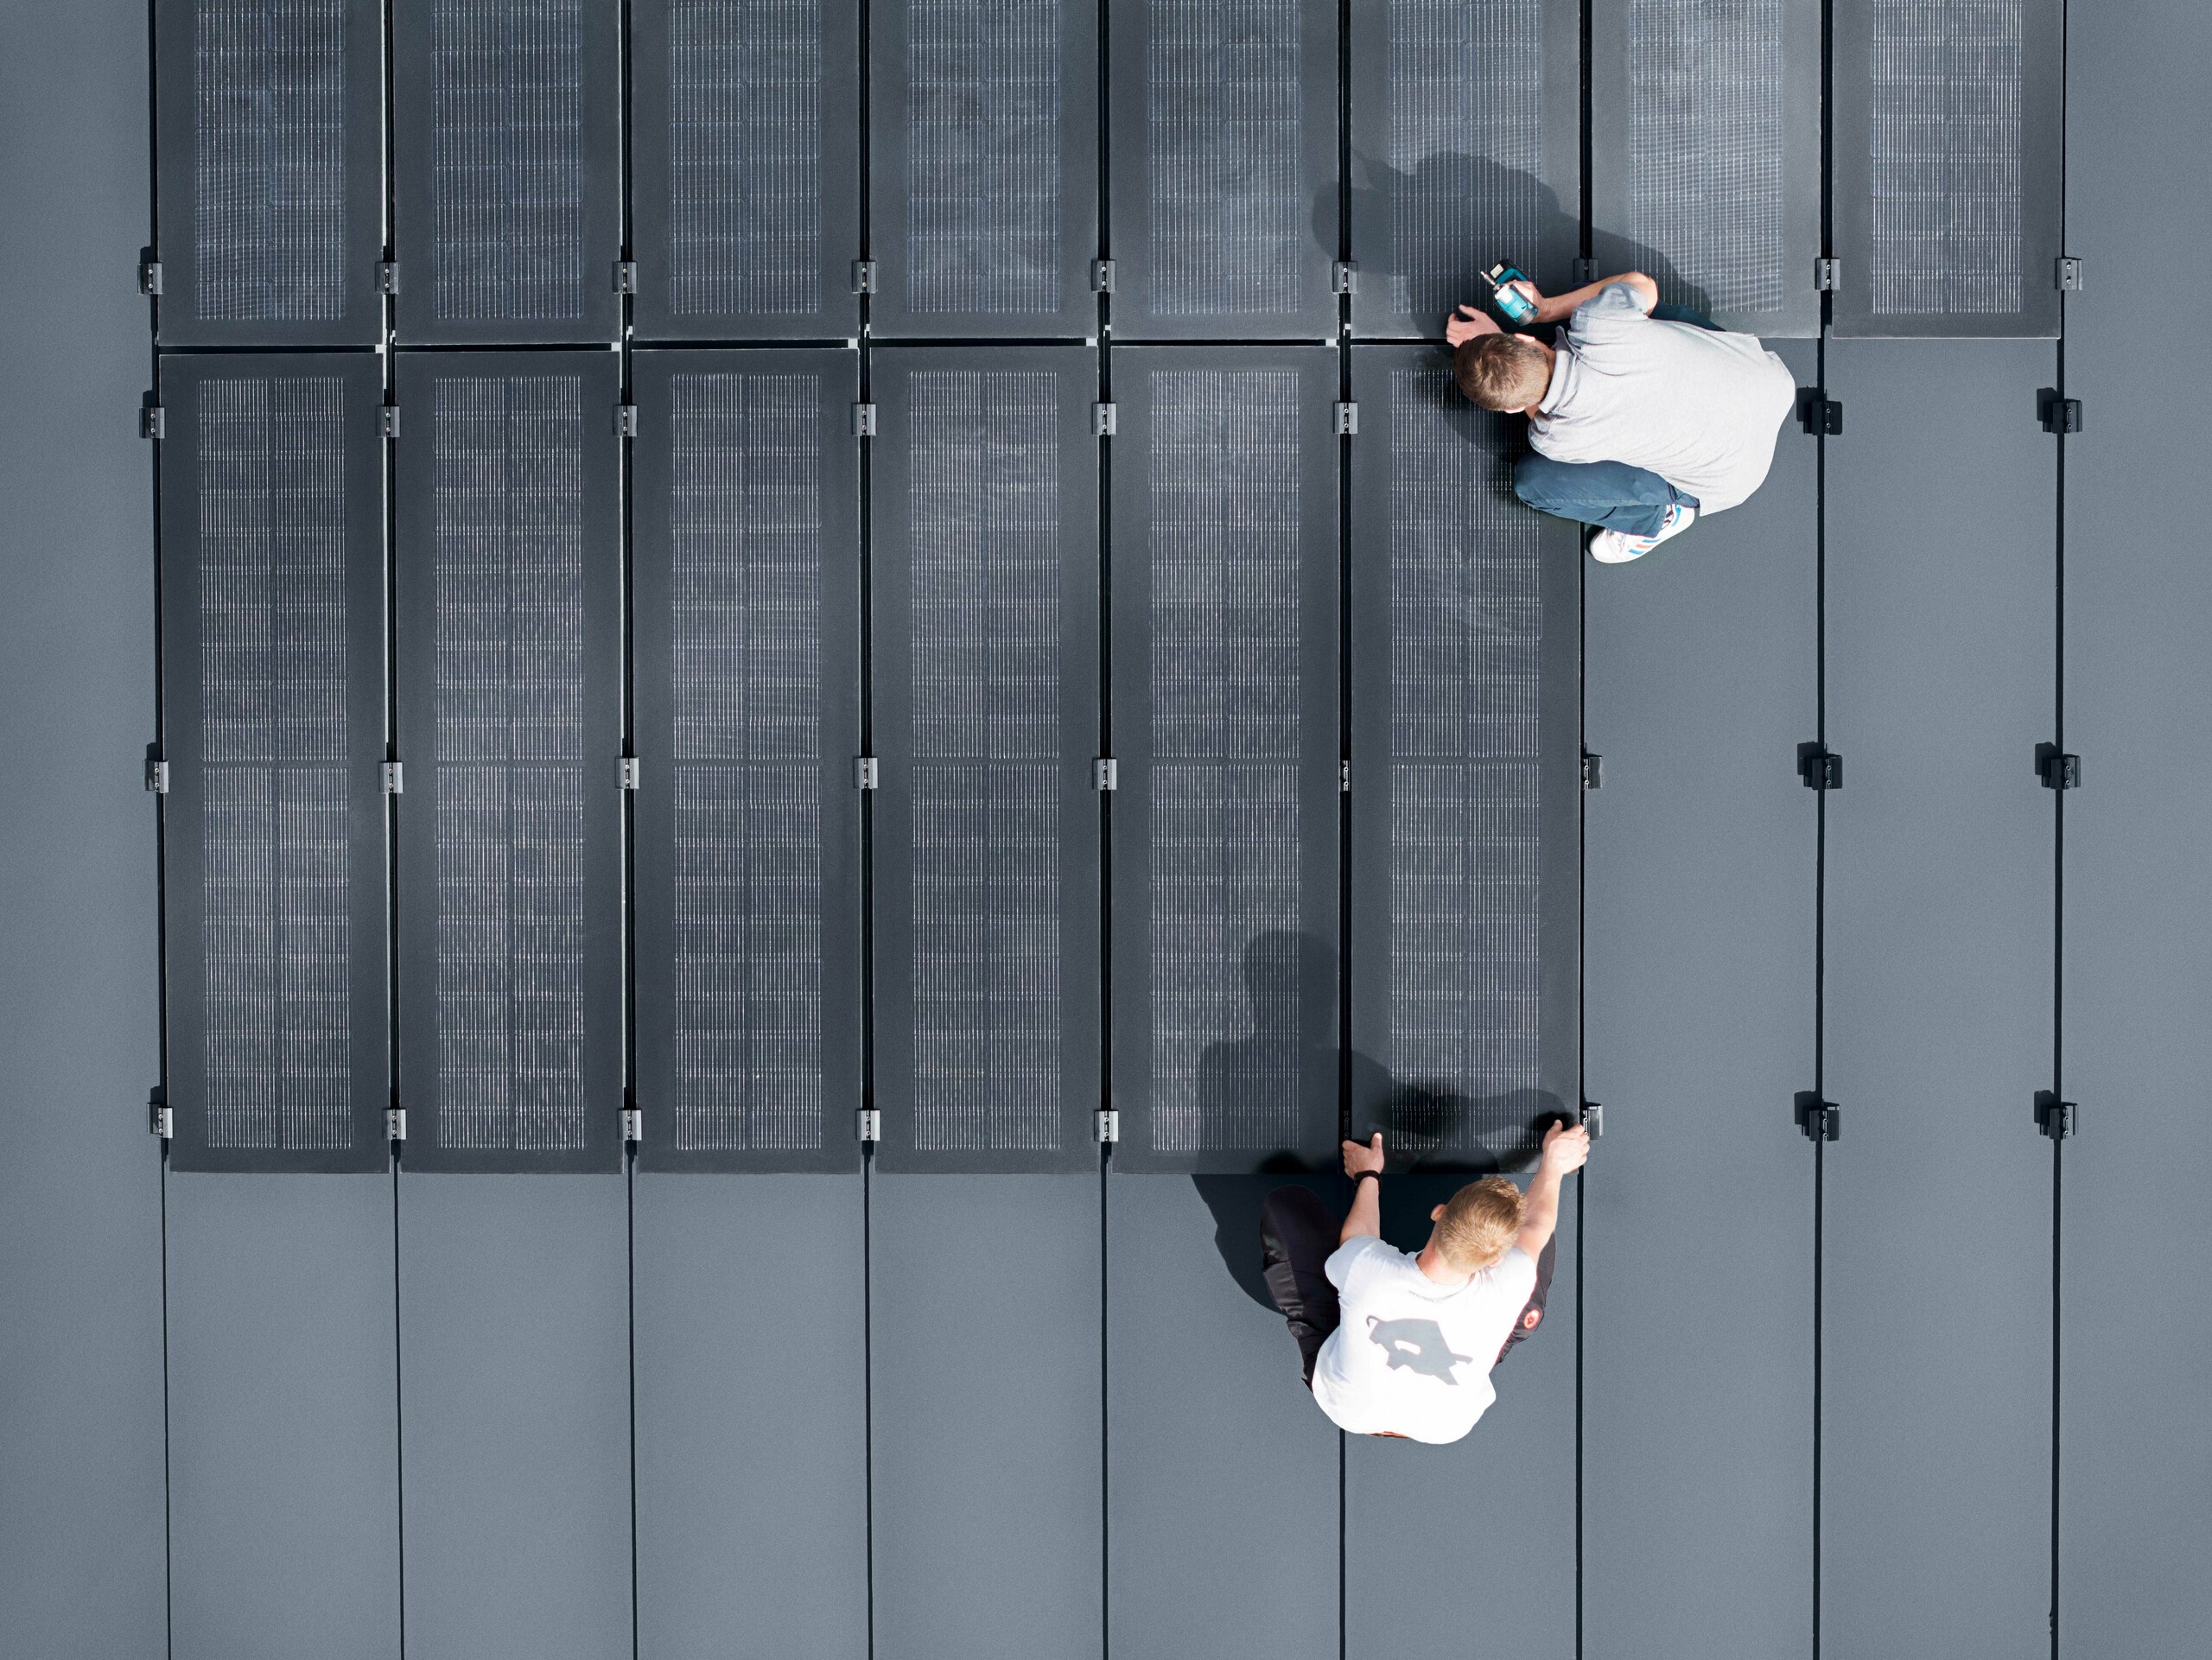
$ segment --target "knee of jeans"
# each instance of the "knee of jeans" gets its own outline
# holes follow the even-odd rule
[[[1516,497],[1526,505],[1535,505],[1531,497],[1542,493],[1541,457],[1524,457],[1516,464],[1513,473],[1513,487]]]

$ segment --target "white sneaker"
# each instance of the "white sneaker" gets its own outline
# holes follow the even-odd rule
[[[1661,543],[1687,529],[1694,519],[1696,509],[1686,505],[1669,505],[1662,530],[1650,537],[1631,537],[1616,531],[1598,531],[1592,537],[1588,548],[1592,557],[1600,563],[1615,563],[1630,562],[1643,556]]]

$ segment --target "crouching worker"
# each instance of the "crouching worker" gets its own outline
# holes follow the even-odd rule
[[[1794,379],[1786,366],[1753,335],[1726,332],[1688,308],[1661,306],[1652,278],[1632,272],[1548,298],[1526,282],[1512,283],[1536,306],[1535,325],[1560,324],[1550,346],[1529,334],[1507,334],[1478,308],[1462,305],[1446,327],[1457,382],[1466,397],[1486,409],[1526,414],[1534,451],[1515,467],[1515,493],[1529,506],[1595,527],[1589,550],[1601,563],[1632,561],[1705,515],[1739,505],[1757,490],[1769,470],[1778,429],[1796,403]]]
[[[1325,1413],[1345,1431],[1444,1444],[1464,1438],[1496,1397],[1488,1375],[1509,1349],[1541,1323],[1555,1255],[1554,1238],[1562,1178],[1587,1161],[1587,1131],[1554,1124],[1546,1134],[1540,1165],[1526,1194],[1502,1176],[1479,1178],[1432,1210],[1430,1239],[1418,1254],[1395,1250],[1380,1237],[1379,1190],[1384,1158],[1379,1133],[1370,1144],[1343,1143],[1344,1167],[1356,1184],[1352,1209],[1340,1228],[1320,1198],[1302,1186],[1280,1188],[1267,1198],[1262,1218],[1265,1281],[1300,1349],[1306,1382]]]

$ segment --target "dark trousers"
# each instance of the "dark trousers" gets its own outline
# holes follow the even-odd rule
[[[1534,454],[1523,457],[1515,467],[1515,493],[1523,503],[1541,512],[1634,537],[1656,536],[1663,527],[1669,506],[1698,506],[1697,499],[1676,490],[1656,473],[1617,461],[1563,462]],[[1720,332],[1710,318],[1691,308],[1659,304],[1650,313],[1654,320],[1687,323],[1708,331]]]
[[[1301,1355],[1304,1380],[1310,1385],[1318,1352],[1341,1320],[1338,1293],[1324,1272],[1325,1262],[1338,1247],[1341,1224],[1321,1199],[1307,1187],[1287,1186],[1271,1192],[1262,1205],[1262,1228],[1264,1277],[1273,1301],[1284,1315]],[[1541,1321],[1555,1263],[1556,1237],[1546,1245],[1538,1261],[1536,1286],[1498,1354],[1499,1362]]]

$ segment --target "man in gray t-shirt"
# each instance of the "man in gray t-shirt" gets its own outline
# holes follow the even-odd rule
[[[1754,493],[1767,474],[1779,426],[1795,403],[1794,377],[1754,336],[1722,331],[1698,314],[1658,304],[1656,283],[1641,273],[1630,273],[1548,299],[1526,283],[1514,284],[1536,306],[1535,324],[1566,323],[1548,347],[1530,335],[1505,334],[1475,308],[1463,306],[1447,327],[1458,383],[1470,398],[1486,408],[1527,414],[1533,455],[1515,468],[1516,493],[1531,506],[1597,527],[1590,551],[1606,563],[1635,559],[1705,514],[1737,506]]]

